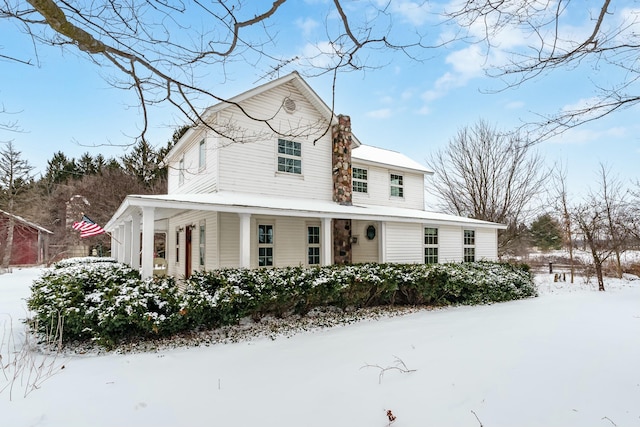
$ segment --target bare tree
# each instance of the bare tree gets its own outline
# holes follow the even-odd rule
[[[124,89],[134,89],[145,121],[140,135],[143,139],[147,130],[149,107],[158,104],[169,104],[185,115],[188,124],[205,124],[214,132],[236,141],[246,136],[243,132],[237,134],[220,123],[205,122],[201,116],[201,105],[230,101],[220,94],[220,87],[211,90],[212,77],[223,83],[230,68],[239,63],[264,69],[268,77],[291,65],[308,70],[311,74],[331,73],[335,77],[339,71],[359,70],[379,66],[382,61],[390,61],[389,57],[374,64],[367,63],[375,51],[394,52],[411,56],[425,47],[422,35],[411,31],[403,31],[401,37],[394,37],[392,31],[394,27],[390,4],[368,3],[344,8],[341,0],[326,1],[326,40],[316,42],[314,53],[283,55],[278,47],[280,27],[277,19],[287,19],[285,4],[293,1],[249,2],[238,0],[220,0],[209,2],[170,0],[150,0],[77,2],[62,0],[4,0],[0,5],[0,18],[12,19],[32,40],[34,46],[48,45],[61,46],[84,55],[101,66],[115,71],[111,84]],[[277,135],[283,131],[271,126],[271,120],[277,111],[251,113],[236,105],[244,115],[267,125]],[[12,58],[17,61],[33,65],[32,58]]]
[[[13,145],[12,141],[8,141],[0,152],[0,177],[1,205],[4,210],[11,214],[15,214],[15,205],[18,197],[29,185],[32,178],[30,174],[33,168],[26,160],[21,158],[21,152],[17,151]],[[3,230],[5,237],[4,253],[2,255],[2,267],[6,269],[10,265],[13,246],[15,221],[14,217],[10,215],[8,218],[6,230]]]
[[[441,210],[454,214],[508,225],[509,229],[500,236],[499,249],[502,254],[510,248],[510,244],[517,238],[521,230],[519,226],[531,213],[533,199],[545,190],[545,181],[549,174],[545,169],[542,157],[531,149],[527,141],[520,140],[517,135],[501,133],[481,120],[473,126],[462,128],[450,142],[447,147],[432,154],[428,162],[435,173],[432,185],[434,194],[440,198]]]
[[[495,65],[490,74],[500,77],[507,87],[514,87],[559,68],[571,70],[580,66],[591,67],[595,70],[590,76],[589,98],[595,90],[596,95],[578,106],[545,116],[539,122],[527,127],[536,136],[530,136],[529,140],[546,138],[583,123],[598,119],[616,111],[640,104],[639,76],[640,16],[634,6],[634,2],[622,3],[609,0],[596,0],[589,2],[574,2],[567,0],[463,0],[462,4],[449,11],[447,15],[458,25],[469,30],[469,35],[476,41],[485,41],[488,52],[501,49],[500,42],[509,39],[509,52],[505,52],[510,60]],[[608,72],[597,72],[605,68]]]
[[[570,283],[574,283],[575,272],[574,253],[574,242],[572,226],[571,209],[568,198],[569,198],[567,187],[567,170],[560,164],[554,171],[552,177],[553,183],[552,187],[555,194],[552,194],[556,210],[560,212],[564,237],[564,243],[568,248],[570,264]]]
[[[572,219],[576,224],[583,237],[592,257],[600,291],[604,291],[604,263],[614,256],[616,267],[616,275],[621,278],[622,274],[621,254],[626,250],[629,241],[626,221],[628,217],[627,211],[626,192],[623,191],[619,181],[611,176],[605,166],[601,165],[599,173],[599,189],[590,193],[584,203],[575,207],[572,214]]]
[[[627,216],[625,212],[627,204],[626,200],[627,192],[623,189],[622,184],[618,178],[612,177],[610,171],[601,163],[599,172],[600,182],[600,188],[596,196],[601,202],[609,239],[612,250],[615,257],[616,269],[616,277],[621,278],[623,273],[621,257],[622,252],[626,250],[628,241],[627,228],[625,221]]]

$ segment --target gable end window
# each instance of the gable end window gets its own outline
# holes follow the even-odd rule
[[[301,143],[282,139],[278,139],[278,156],[277,160],[278,162],[277,171],[280,172],[295,174],[302,174],[301,161]]]
[[[438,229],[431,227],[424,227],[424,264],[438,264]]]
[[[184,184],[185,178],[184,159],[184,157],[179,160],[178,173],[178,177],[179,185],[180,185]]]
[[[475,230],[464,230],[463,241],[463,262],[475,262]]]
[[[390,174],[390,195],[393,197],[404,197],[403,175],[395,174]]]
[[[200,170],[205,169],[206,165],[206,144],[204,139],[200,141],[199,146],[199,168]]]
[[[368,185],[367,181],[368,177],[368,173],[367,169],[358,168],[354,167],[352,170],[352,180],[353,192],[368,193]]]

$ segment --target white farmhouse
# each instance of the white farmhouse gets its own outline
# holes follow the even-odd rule
[[[166,233],[166,274],[187,278],[193,271],[232,267],[249,268],[372,262],[425,263],[495,260],[497,256],[497,233],[503,226],[499,224],[425,211],[425,176],[433,173],[417,162],[397,152],[361,144],[351,132],[350,117],[335,115],[302,78],[294,72],[211,107],[202,114],[203,120],[225,130],[223,136],[204,125],[190,128],[168,154],[165,161],[169,168],[167,195],[129,195],[105,227],[112,235],[112,256],[141,270],[143,277],[151,276],[158,261],[154,252],[154,233]]]

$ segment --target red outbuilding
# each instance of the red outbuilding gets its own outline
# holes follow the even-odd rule
[[[6,247],[7,233],[8,228],[11,218],[14,222],[14,230],[12,250],[10,264],[14,266],[21,265],[35,265],[45,263],[48,256],[48,237],[54,233],[32,222],[26,220],[16,215],[0,210],[0,254],[3,254]]]

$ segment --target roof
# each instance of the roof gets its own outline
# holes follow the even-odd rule
[[[117,225],[140,207],[148,206],[157,208],[155,215],[156,220],[164,219],[176,214],[176,210],[192,210],[245,213],[260,215],[271,215],[322,218],[347,218],[359,220],[367,220],[405,222],[426,222],[436,225],[456,225],[483,228],[505,229],[504,225],[475,219],[414,209],[361,204],[350,206],[339,205],[333,201],[264,196],[258,194],[230,192],[217,192],[202,194],[148,195],[129,195],[104,228],[112,231]]]
[[[382,164],[388,166],[394,167],[399,169],[403,169],[420,172],[431,175],[433,172],[414,160],[399,152],[363,144],[352,150],[352,159],[362,161],[366,163]]]
[[[43,227],[39,225],[29,221],[21,217],[7,212],[0,209],[0,213],[9,217],[12,217],[19,222],[20,222],[30,227],[49,234],[53,234],[53,232],[48,230]]]

